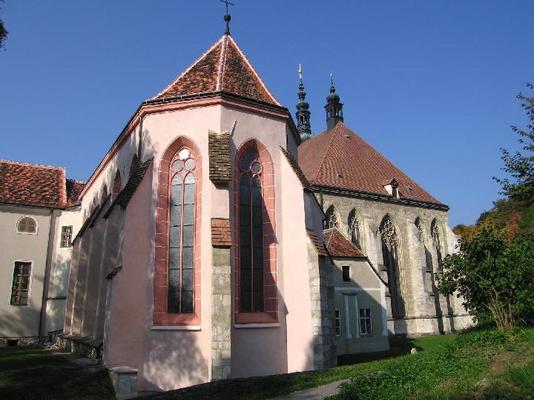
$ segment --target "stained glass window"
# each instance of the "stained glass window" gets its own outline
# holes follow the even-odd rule
[[[240,175],[239,186],[239,220],[240,232],[239,237],[240,277],[240,312],[256,312],[264,310],[263,282],[264,269],[263,264],[263,205],[262,182],[262,166],[257,151],[251,148],[244,153],[239,162]]]
[[[192,313],[194,309],[194,254],[195,224],[195,203],[196,199],[195,160],[189,149],[184,147],[178,153],[171,164],[170,207],[169,242],[168,287],[168,313]]]

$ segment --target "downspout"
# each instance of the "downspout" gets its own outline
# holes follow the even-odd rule
[[[38,337],[41,338],[41,333],[45,324],[46,318],[46,313],[48,293],[49,287],[51,266],[52,262],[52,255],[54,247],[54,235],[56,226],[57,218],[56,214],[54,209],[50,209],[50,224],[49,228],[48,241],[46,261],[45,271],[43,283],[43,292],[41,310],[40,315]]]

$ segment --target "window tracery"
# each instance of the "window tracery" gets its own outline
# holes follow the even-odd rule
[[[194,309],[194,273],[193,269],[194,257],[193,253],[195,233],[195,212],[196,182],[194,173],[196,162],[191,152],[187,147],[183,147],[174,158],[171,164],[170,184],[170,200],[169,204],[170,212],[169,235],[168,289],[168,313],[192,313]]]

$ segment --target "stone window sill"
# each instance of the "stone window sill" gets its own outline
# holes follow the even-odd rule
[[[151,330],[156,331],[201,331],[201,326],[193,325],[188,325],[190,326],[184,325],[176,325],[174,326],[153,326],[152,325]]]

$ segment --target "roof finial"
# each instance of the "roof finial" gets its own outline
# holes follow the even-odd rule
[[[334,128],[338,122],[343,122],[343,113],[342,109],[343,105],[340,101],[340,98],[336,91],[334,83],[334,78],[332,73],[330,73],[330,93],[327,97],[327,104],[325,105],[327,124],[327,130]]]
[[[234,3],[233,3],[228,0],[219,0],[224,3],[225,3],[226,11],[226,15],[225,13],[224,19],[226,23],[226,26],[225,35],[230,35],[230,29],[229,25],[231,20],[231,16],[229,13],[229,5],[234,5]]]
[[[307,139],[311,136],[311,127],[310,118],[309,103],[305,101],[306,94],[303,81],[302,67],[300,63],[298,67],[299,83],[299,89],[298,96],[300,101],[297,105],[297,111],[296,115],[297,121],[297,128],[299,132],[300,136],[303,141]]]
[[[335,90],[334,77],[333,73],[330,73],[330,93],[335,93]]]

